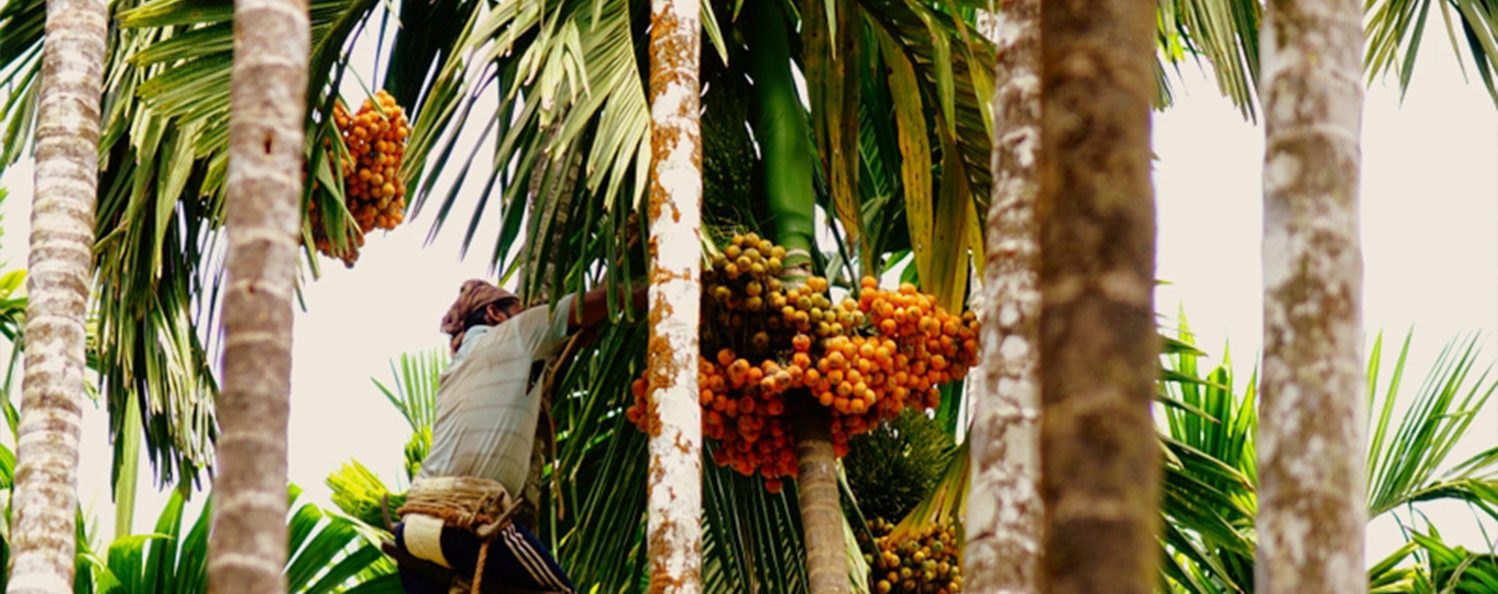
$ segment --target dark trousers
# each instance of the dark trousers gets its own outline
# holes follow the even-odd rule
[[[530,531],[517,522],[512,522],[490,543],[482,580],[486,584],[505,585],[529,590],[552,591],[564,594],[573,594],[574,588],[546,548]],[[481,543],[473,533],[459,528],[445,527],[440,537],[442,552],[456,574],[471,579],[475,572]],[[436,583],[402,566],[400,573],[404,590],[408,594],[449,594],[449,584]],[[395,526],[395,544],[409,553],[404,540],[404,522]]]

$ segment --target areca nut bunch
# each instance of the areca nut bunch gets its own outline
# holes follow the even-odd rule
[[[406,189],[400,171],[410,130],[403,110],[387,92],[381,90],[372,98],[365,100],[357,113],[351,116],[339,105],[335,104],[334,118],[350,155],[342,168],[349,210],[362,231],[366,233],[376,228],[391,230],[403,221]]]
[[[840,458],[848,452],[848,439],[900,414],[907,407],[929,409],[940,403],[938,384],[960,378],[976,357],[976,320],[947,314],[909,284],[896,291],[880,291],[872,278],[864,279],[860,298],[832,302],[827,279],[814,275],[793,282],[782,278],[785,249],[752,233],[735,235],[705,268],[700,345],[705,356],[699,359],[698,375],[705,436],[714,444],[713,461],[748,476],[759,474],[770,492],[779,491],[782,478],[797,476],[797,460],[788,410],[796,398],[825,407],[830,413],[835,454]],[[630,421],[648,432],[654,430],[647,400],[648,386],[643,378],[633,383],[635,403],[626,413]]]
[[[391,230],[404,221],[406,185],[400,173],[410,128],[403,110],[387,92],[382,90],[364,101],[356,113],[350,115],[341,101],[334,103],[333,120],[348,154],[338,165],[344,187],[345,205],[359,231],[353,238],[354,243],[346,253],[337,253],[323,227],[323,214],[314,200],[308,212],[316,246],[321,253],[342,258],[350,266],[357,260],[359,247],[364,245],[363,235],[377,229]]]
[[[877,518],[869,521],[869,527],[874,539],[873,553],[866,553],[865,558],[871,569],[871,589],[878,594],[954,594],[961,591],[962,581],[958,553],[961,545],[953,525],[945,523],[928,525],[912,531],[895,533],[893,523]]]

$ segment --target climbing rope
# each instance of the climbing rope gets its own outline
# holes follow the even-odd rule
[[[481,542],[470,594],[479,594],[490,544],[509,523],[518,503],[500,483],[491,480],[473,477],[422,477],[414,480],[405,502],[396,512],[403,520],[407,515],[416,514],[437,518],[445,525],[467,530],[475,534]]]

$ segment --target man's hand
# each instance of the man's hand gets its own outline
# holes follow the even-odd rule
[[[587,292],[583,294],[581,299],[575,301],[574,311],[569,312],[568,325],[569,333],[590,328],[608,317],[608,286],[603,286]],[[648,284],[643,278],[631,284],[632,290],[628,300],[628,306],[637,311],[643,311],[646,307]]]

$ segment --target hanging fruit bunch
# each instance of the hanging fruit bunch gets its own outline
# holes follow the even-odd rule
[[[324,215],[315,199],[308,213],[316,246],[322,254],[342,258],[349,267],[358,259],[358,247],[363,247],[364,235],[375,229],[392,230],[404,220],[406,186],[400,172],[410,130],[404,111],[387,92],[382,90],[363,102],[357,113],[350,115],[341,101],[334,104],[333,119],[348,154],[339,167],[344,186],[345,206],[359,232],[352,237],[353,242],[344,253],[337,253],[324,228]]]
[[[796,402],[821,405],[830,411],[835,454],[840,458],[848,452],[848,439],[899,415],[905,408],[930,409],[940,403],[938,385],[961,378],[977,357],[976,322],[971,315],[950,315],[908,283],[893,291],[880,290],[872,277],[863,279],[859,297],[833,302],[826,279],[813,275],[795,283],[782,279],[785,249],[752,233],[734,236],[723,251],[711,254],[711,266],[703,271],[703,299],[698,376],[705,436],[715,442],[714,461],[748,476],[758,473],[772,492],[780,490],[782,478],[797,476],[797,461],[788,413]],[[646,380],[634,381],[635,404],[627,411],[628,418],[645,432],[655,431],[648,411]]]
[[[960,546],[955,529],[949,524],[933,524],[919,530],[903,533],[895,533],[895,525],[885,520],[877,518],[868,522],[870,532],[874,538],[873,552],[864,555],[871,569],[871,588],[878,594],[902,594],[923,593],[954,594],[961,591],[962,581],[957,553]]]

